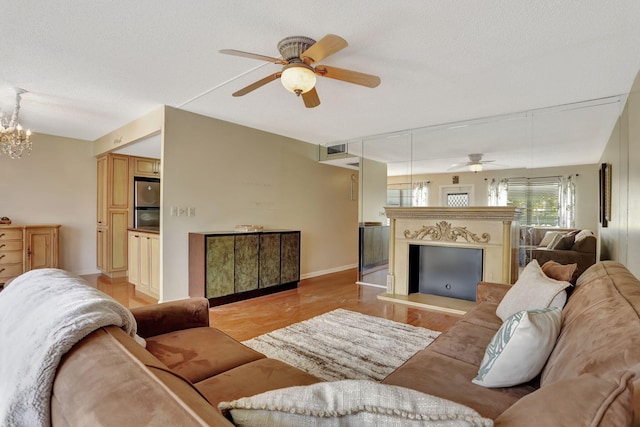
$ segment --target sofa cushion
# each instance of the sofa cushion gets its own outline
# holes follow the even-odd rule
[[[93,332],[73,347],[63,358],[57,370],[51,398],[52,426],[145,426],[158,425],[175,426],[232,425],[202,397],[192,384],[172,372],[119,328],[111,326]]]
[[[559,333],[562,316],[561,308],[553,307],[545,309],[519,312],[509,317],[499,329],[487,347],[477,375],[472,381],[476,384],[488,387],[508,387],[528,381],[532,379],[539,374],[554,346]]]
[[[431,351],[430,346],[415,355],[382,381],[386,384],[391,384],[414,389],[429,394],[436,395],[445,399],[455,401],[478,411],[482,416],[494,419],[519,399],[537,389],[537,385],[533,382],[506,388],[486,388],[472,383],[472,379],[477,375],[478,365],[474,365]]]
[[[580,241],[576,241],[570,249],[577,252],[586,253],[590,253],[596,254],[597,238],[591,234],[590,236],[586,236],[582,239]]]
[[[466,427],[475,426],[493,426],[493,421],[482,417],[474,410],[458,403],[402,387],[387,385],[365,380],[344,380],[304,386],[292,387],[268,392],[219,405],[223,413],[230,413],[236,425],[245,427],[273,425],[298,427],[307,425],[320,426],[352,425],[399,426],[421,426],[426,424],[434,426]]]
[[[523,310],[540,309],[554,306],[563,307],[566,301],[566,293],[564,289],[570,286],[569,282],[555,280],[546,276],[535,259],[525,267],[520,276],[512,288],[510,289],[497,307],[496,314],[504,321],[513,314]]]
[[[147,338],[147,350],[175,372],[185,377],[194,383],[249,362],[260,359],[266,356],[249,348],[217,329],[209,327],[200,327],[171,332]]]
[[[542,373],[541,382],[542,386],[564,379],[578,376],[584,373],[603,375],[610,371],[631,370],[640,376],[640,320],[638,312],[640,305],[640,282],[622,264],[611,261],[605,261],[593,265],[579,277],[574,291],[563,312],[562,328],[556,344]]]
[[[633,373],[621,371],[602,377],[586,374],[556,382],[524,397],[509,408],[495,420],[495,427],[536,425],[539,426],[631,426],[633,419],[632,406],[631,402],[633,393],[631,383]]]
[[[309,385],[323,381],[316,377],[301,370],[277,360],[268,358],[264,358],[237,367],[210,378],[204,380],[195,384],[197,388],[215,408],[221,401],[230,401],[276,389],[301,385]]]
[[[555,261],[550,260],[544,263],[541,268],[545,275],[553,279],[561,281],[574,282],[574,275],[577,269],[577,263],[567,264],[561,264]]]

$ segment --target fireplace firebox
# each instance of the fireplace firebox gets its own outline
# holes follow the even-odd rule
[[[432,245],[409,245],[409,293],[417,293],[435,295],[466,300],[475,301],[477,283],[483,279],[483,262],[484,252],[482,248],[475,248]]]

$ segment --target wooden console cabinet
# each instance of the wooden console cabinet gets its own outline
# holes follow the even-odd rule
[[[27,271],[40,268],[59,268],[59,231],[60,225],[0,225],[0,290],[10,280]]]
[[[296,287],[300,277],[300,232],[287,230],[272,230],[260,232],[223,232],[189,233],[189,290],[192,297],[207,297],[212,304],[227,303]]]

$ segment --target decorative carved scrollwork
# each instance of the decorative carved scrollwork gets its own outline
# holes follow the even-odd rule
[[[420,229],[412,233],[410,230],[404,230],[404,236],[408,239],[419,240],[423,240],[427,238],[434,241],[441,241],[456,242],[458,238],[462,238],[468,242],[483,243],[488,243],[490,240],[490,236],[488,233],[484,233],[480,236],[467,230],[467,227],[452,227],[452,225],[446,221],[440,221],[434,226],[424,226]]]

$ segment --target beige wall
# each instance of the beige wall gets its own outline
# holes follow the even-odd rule
[[[470,172],[424,175],[413,175],[413,181],[430,181],[429,206],[440,206],[440,186],[452,186],[452,177],[455,175],[459,176],[459,186],[474,185],[475,206],[487,206],[488,185],[492,179],[516,177],[535,177],[578,174],[576,181],[576,227],[590,229],[596,232],[598,224],[598,165],[584,165],[582,166],[570,166],[558,168],[520,169],[486,171],[475,173]],[[412,177],[402,176],[388,178],[388,184],[404,183],[411,182]]]
[[[387,165],[383,163],[364,158],[360,158],[359,162],[360,166],[359,197],[360,200],[358,217],[360,222],[386,222],[386,216],[384,212],[384,206],[386,206],[387,196],[386,188],[387,186]]]
[[[76,274],[88,274],[97,272],[96,267],[95,223],[96,219],[96,165],[91,142],[34,133],[32,137],[33,147],[32,154],[16,161],[0,154],[0,216],[8,216],[14,224],[61,224],[60,237],[60,267]]]
[[[640,152],[640,72],[633,85],[623,111],[612,133],[600,162],[610,164],[612,173],[612,217],[607,228],[599,228],[600,244],[600,259],[611,259],[621,262],[626,265],[635,276],[640,277],[640,266],[636,261],[640,255],[640,216],[636,214],[640,209]]]
[[[357,266],[357,200],[350,201],[351,176],[355,171],[317,163],[318,146],[168,107],[166,107],[163,134],[162,200],[163,206],[161,222],[163,285],[161,300],[173,300],[188,297],[188,232],[230,230],[237,224],[261,224],[268,228],[301,229],[301,272],[303,276],[311,276]],[[170,206],[195,207],[195,217],[170,217]]]

